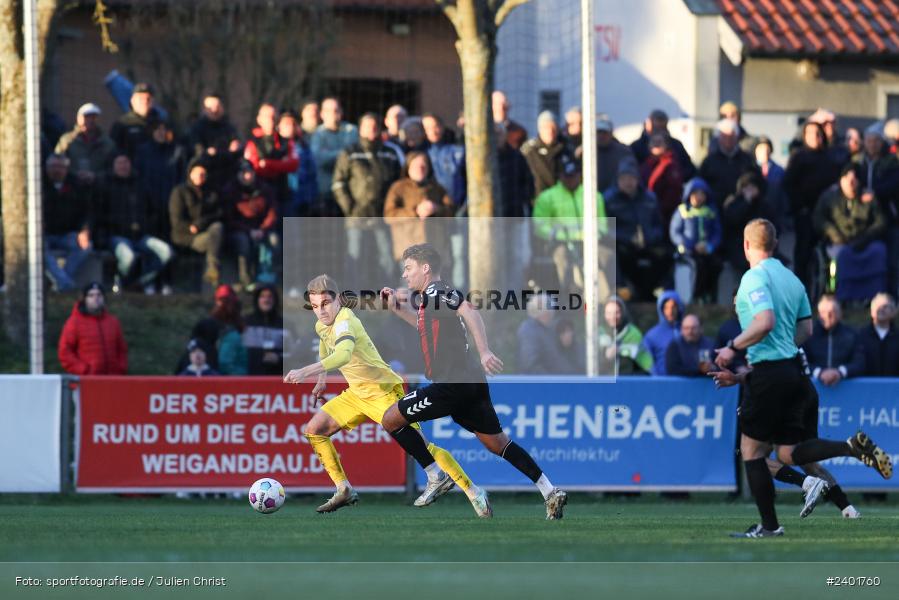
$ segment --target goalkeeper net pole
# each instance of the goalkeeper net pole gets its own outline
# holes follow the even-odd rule
[[[38,44],[36,0],[28,0],[22,4],[23,15],[24,53],[26,93],[26,165],[28,228],[29,333],[30,374],[44,374],[44,363],[43,260],[41,187],[40,120],[39,55]]]
[[[593,0],[581,0],[581,58],[582,76],[581,87],[582,99],[583,197],[583,239],[585,311],[586,355],[587,376],[595,377],[598,373],[598,341],[597,337],[598,319],[598,282],[597,278],[598,260],[597,248],[598,240],[597,204],[596,199],[597,180],[596,143],[596,112],[595,103],[596,97],[595,64],[593,48]]]

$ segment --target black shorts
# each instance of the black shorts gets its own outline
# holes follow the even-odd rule
[[[817,406],[817,394],[802,370],[800,363],[796,358],[776,361],[767,361],[755,364],[747,379],[747,391],[739,411],[739,420],[742,433],[756,440],[781,445],[793,445],[807,439],[806,424],[806,414],[812,402]]]
[[[803,409],[802,425],[803,431],[803,436],[802,441],[818,438],[819,406],[819,398],[817,390],[809,377],[805,375],[805,386],[807,389],[804,396],[805,400],[805,405]]]
[[[470,432],[493,435],[502,432],[501,427],[490,397],[489,386],[485,381],[478,383],[434,383],[414,391],[402,398],[398,403],[398,408],[409,423],[428,421],[450,415],[455,422]]]

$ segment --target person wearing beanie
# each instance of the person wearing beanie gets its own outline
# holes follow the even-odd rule
[[[159,112],[155,105],[153,88],[148,83],[137,83],[133,88],[130,100],[131,110],[123,115],[115,122],[110,131],[110,137],[120,151],[134,159],[138,146],[150,139],[152,130],[161,117]]]
[[[652,302],[654,289],[664,284],[671,267],[671,248],[662,225],[662,217],[655,195],[641,186],[636,161],[632,158],[626,158],[619,165],[617,183],[603,193],[607,215],[615,219],[616,227],[615,241],[619,273],[615,280],[618,288],[628,285],[634,295],[633,299]]]
[[[210,367],[207,361],[207,356],[210,354],[208,345],[201,339],[191,339],[186,348],[188,353],[190,362],[179,375],[184,376],[206,377],[220,375],[217,371]]]
[[[605,190],[616,184],[618,173],[618,166],[626,159],[637,162],[629,146],[622,143],[614,136],[614,129],[612,121],[602,114],[596,121],[597,171],[597,190]],[[574,151],[574,156],[579,159],[583,148],[577,147]],[[569,150],[572,147],[569,139]]]
[[[258,177],[251,163],[243,161],[235,179],[225,188],[224,195],[229,246],[238,257],[238,278],[244,290],[253,291],[258,270],[260,251],[263,246],[275,256],[280,253],[281,239],[278,230],[279,221],[277,208],[272,188]],[[275,265],[280,263],[280,258],[276,258],[272,261]]]
[[[210,190],[207,184],[208,172],[205,161],[200,157],[196,157],[190,161],[187,169],[188,177],[187,181],[175,187],[172,191],[169,203],[169,215],[171,223],[171,240],[175,245],[205,254],[206,260],[206,269],[204,278],[213,288],[219,284],[220,272],[219,268],[221,249],[224,237],[224,227],[222,220],[224,213],[218,194]]]
[[[108,312],[105,306],[105,289],[99,282],[92,282],[83,288],[81,299],[74,306],[71,314],[64,326],[58,344],[58,357],[61,365],[66,372],[73,375],[123,375],[127,373],[128,365],[128,352],[119,320]]]
[[[522,145],[521,151],[531,171],[534,181],[534,193],[536,199],[543,191],[552,187],[558,182],[561,172],[562,155],[565,154],[566,146],[565,141],[560,138],[558,125],[554,114],[548,110],[540,113],[538,117],[538,136],[529,140]]]

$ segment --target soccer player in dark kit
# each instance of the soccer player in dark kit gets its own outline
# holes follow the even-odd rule
[[[544,498],[547,520],[561,519],[568,494],[554,486],[529,454],[509,438],[502,428],[493,406],[485,374],[497,374],[503,369],[503,362],[490,350],[482,317],[457,289],[440,279],[441,257],[431,244],[419,244],[407,248],[402,256],[403,276],[412,294],[407,300],[399,298],[395,289],[385,287],[380,291],[391,311],[419,330],[427,377],[432,383],[405,396],[385,412],[381,423],[388,432],[394,433],[413,423],[451,416],[456,423],[474,434],[487,449],[505,459],[535,483]],[[487,517],[493,515],[485,491],[476,490],[482,497],[485,510],[480,516]],[[470,339],[474,342],[479,359],[471,346]]]

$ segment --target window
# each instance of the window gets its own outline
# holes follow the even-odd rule
[[[551,111],[555,116],[560,116],[561,104],[561,92],[558,90],[543,90],[540,92],[539,107],[539,113],[547,110]]]

